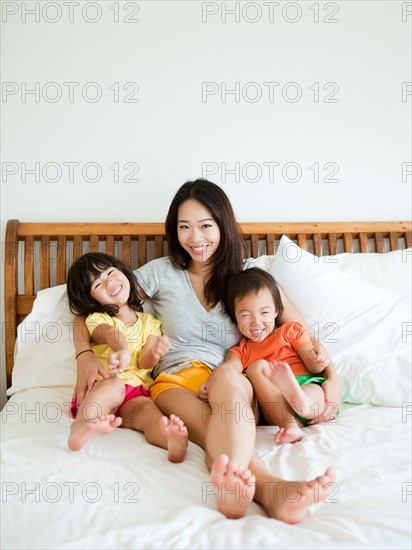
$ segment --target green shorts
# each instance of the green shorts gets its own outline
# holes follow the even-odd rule
[[[312,375],[297,375],[296,378],[297,381],[300,386],[308,384],[316,384],[320,385],[326,380],[324,377]],[[299,415],[298,413],[294,412],[294,416],[305,426],[307,426],[310,421],[310,420],[304,418]]]

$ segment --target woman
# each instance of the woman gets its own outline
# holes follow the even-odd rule
[[[282,497],[286,482],[271,475],[264,464],[254,452],[256,426],[252,410],[253,390],[247,379],[224,362],[225,352],[240,339],[237,329],[226,314],[223,306],[228,279],[243,268],[243,243],[229,199],[220,187],[206,180],[201,179],[183,184],[172,201],[166,220],[166,232],[169,248],[169,257],[152,261],[139,269],[136,274],[142,296],[151,298],[156,312],[162,323],[163,331],[170,339],[172,348],[154,370],[155,381],[150,388],[151,396],[164,414],[169,415],[173,413],[180,417],[188,428],[190,440],[205,448],[207,465],[211,470],[211,479],[217,489],[218,509],[228,517],[235,518],[244,516],[252,497],[263,505],[269,516],[292,523],[299,521],[307,506],[326,493],[326,485],[334,480],[331,469],[314,481],[300,483],[301,497],[297,502],[289,502]],[[78,356],[78,378],[75,390],[77,400],[81,402],[87,389],[91,387],[100,366],[92,360],[92,353],[84,353]],[[317,352],[316,360],[325,367],[326,381],[323,387],[326,397],[331,403],[338,402],[339,382],[332,367],[327,367],[328,359],[326,352],[319,344],[313,344]],[[284,311],[279,322],[304,321],[282,292]],[[75,331],[76,354],[89,347],[80,324]],[[198,398],[198,388],[208,380],[208,404]],[[322,413],[317,421],[323,421],[326,417]],[[122,425],[129,427],[127,419]]]

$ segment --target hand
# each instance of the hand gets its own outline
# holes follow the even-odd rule
[[[163,335],[164,336],[156,336],[157,339],[154,343],[150,348],[150,351],[156,363],[170,350],[171,346],[170,342],[167,336]]]
[[[95,356],[92,351],[80,354],[77,360],[77,377],[75,387],[73,393],[73,401],[80,405],[83,401],[87,392],[92,389],[96,379],[96,375],[99,373],[103,378],[108,378],[108,376],[99,360]]]
[[[206,382],[199,387],[198,394],[198,398],[204,401],[208,401],[208,387],[207,382]]]
[[[319,415],[319,416],[309,422],[310,425],[323,422],[327,422],[335,420],[340,407],[340,383],[339,378],[334,378],[332,379],[328,379],[323,382],[322,387],[325,397],[325,407],[323,411]]]
[[[124,348],[110,354],[107,360],[107,365],[110,375],[113,376],[120,374],[124,369],[131,361],[131,353],[128,348]]]
[[[318,365],[324,369],[331,364],[331,359],[325,347],[318,341],[313,341],[313,348],[310,354],[310,358]]]

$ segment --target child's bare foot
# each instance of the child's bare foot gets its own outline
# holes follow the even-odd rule
[[[109,433],[121,425],[122,421],[121,417],[117,417],[113,414],[108,414],[79,425],[74,422],[71,427],[71,433],[68,440],[68,446],[71,451],[79,451],[94,435],[104,435]]]
[[[244,516],[250,503],[252,502],[255,491],[255,477],[250,471],[230,462],[227,455],[220,455],[213,463],[211,470],[211,480],[218,491],[218,510],[230,519],[236,519]]]
[[[268,366],[263,369],[263,373],[280,391],[286,400],[297,413],[304,417],[310,414],[312,402],[307,396],[298,383],[289,364],[283,361],[273,361],[268,363]]]
[[[333,468],[328,468],[323,475],[317,477],[313,480],[306,482],[291,482],[283,481],[275,483],[268,499],[270,487],[268,483],[263,489],[267,493],[263,503],[269,515],[274,518],[291,524],[299,522],[305,514],[307,508],[311,505],[322,501],[330,494],[330,486],[335,482],[336,476]]]
[[[182,420],[178,417],[172,414],[168,419],[165,415],[159,421],[160,427],[162,434],[167,440],[168,460],[175,463],[182,462],[185,456],[188,444],[188,431]]]
[[[304,433],[296,424],[287,427],[281,428],[276,433],[274,437],[275,443],[279,445],[285,443],[293,443],[299,441],[304,437]]]

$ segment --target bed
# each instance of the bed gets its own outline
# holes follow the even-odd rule
[[[302,442],[275,446],[273,436],[277,427],[259,426],[255,449],[275,474],[291,481],[315,477],[332,464],[338,473],[326,501],[314,504],[300,523],[292,526],[267,517],[259,505],[252,502],[244,519],[228,520],[216,510],[216,500],[204,460],[204,451],[191,442],[184,463],[169,464],[164,450],[148,445],[141,434],[121,428],[106,436],[96,436],[81,452],[73,453],[66,448],[69,425],[68,407],[75,378],[71,315],[66,301],[65,282],[69,265],[84,252],[101,250],[119,257],[133,269],[168,252],[161,223],[23,223],[13,219],[7,223],[5,250],[5,348],[9,399],[2,410],[1,431],[2,549],[188,548],[410,548],[412,487],[411,464],[411,298],[412,230],[411,222],[283,223],[241,223],[250,264],[271,271],[303,315],[311,331],[328,348],[343,382],[343,403],[340,415],[333,422],[307,427]]]

